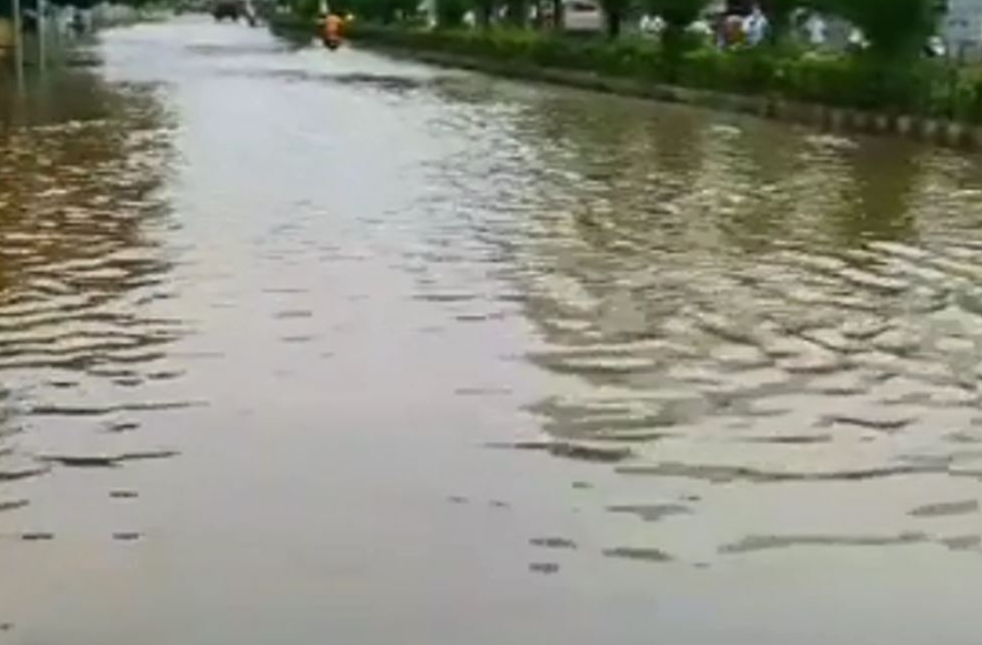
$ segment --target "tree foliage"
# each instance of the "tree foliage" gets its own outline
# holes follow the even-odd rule
[[[522,27],[526,25],[528,14],[528,4],[526,0],[505,0],[505,16],[508,23],[513,26],[518,27]]]
[[[806,0],[766,0],[766,2],[762,5],[768,18],[771,28],[772,40],[775,42],[781,41],[790,30],[791,26],[791,17],[797,9],[805,9],[810,8],[811,3]]]
[[[466,0],[436,0],[436,16],[438,25],[442,28],[453,28],[461,26],[465,15],[468,9]]]
[[[697,20],[707,5],[709,0],[646,0],[647,7],[653,14],[658,15],[669,25],[677,29],[684,29]]]
[[[817,0],[818,6],[849,20],[861,28],[868,39],[874,52],[882,57],[904,58],[916,53],[936,28],[938,19],[934,0]]]
[[[477,24],[482,28],[486,29],[490,27],[493,17],[496,4],[495,0],[471,0],[471,4],[475,15]]]
[[[603,11],[606,25],[607,35],[612,39],[617,37],[621,34],[623,20],[625,15],[629,10],[631,6],[631,0],[600,0],[601,7]]]
[[[663,45],[667,53],[671,56],[677,55],[686,48],[686,29],[698,19],[708,4],[710,0],[646,0],[647,8],[650,12],[661,17],[665,22],[665,28],[662,33]]]
[[[346,0],[343,13],[353,12],[364,19],[387,24],[394,22],[399,19],[405,19],[415,15],[417,11],[417,0]],[[331,0],[332,9],[338,4],[338,0]]]
[[[757,0],[769,17],[773,40],[780,41],[790,28],[790,18],[797,9],[815,10],[825,14],[840,16],[860,28],[871,43],[874,57],[884,60],[904,60],[917,53],[937,25],[937,0]],[[691,41],[686,35],[686,29],[696,20],[713,0],[599,0],[605,19],[608,37],[615,38],[620,34],[624,20],[637,9],[662,17],[666,25],[663,35],[663,44],[668,52],[684,52]],[[454,27],[462,25],[465,14],[471,9],[479,26],[488,27],[499,8],[505,8],[505,19],[514,26],[527,27],[529,2],[536,2],[540,9],[542,0],[436,0],[437,21],[441,27]],[[352,11],[370,21],[386,23],[416,14],[415,0],[331,0],[350,6]],[[731,0],[728,7],[744,11],[754,4],[754,0]],[[551,2],[554,16],[561,14],[562,0],[545,0]],[[57,2],[91,2],[95,0],[53,0]],[[285,0],[294,5],[313,0]],[[136,3],[144,0],[123,0]]]

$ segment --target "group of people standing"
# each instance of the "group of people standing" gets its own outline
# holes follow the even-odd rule
[[[754,4],[746,14],[721,12],[701,18],[689,27],[690,32],[715,43],[719,49],[728,49],[743,46],[753,47],[763,44],[772,33],[772,24],[761,6]],[[794,28],[800,39],[812,47],[821,47],[827,44],[829,27],[827,21],[821,14],[811,11],[799,11],[791,18]],[[659,34],[665,27],[665,21],[659,16],[646,15],[642,18],[640,26],[643,32],[651,34]],[[861,39],[861,34],[853,37]]]
[[[770,23],[766,15],[759,5],[754,5],[750,13],[745,16],[735,15],[728,15],[722,16],[715,31],[717,46],[723,49],[741,45],[758,46],[764,42],[770,31]]]
[[[721,13],[701,18],[688,27],[689,32],[707,39],[713,39],[719,48],[725,49],[741,45],[755,46],[764,42],[770,30],[769,20],[759,5],[755,5],[747,15]],[[641,20],[640,27],[642,32],[658,35],[666,26],[665,21],[659,16],[644,15]]]

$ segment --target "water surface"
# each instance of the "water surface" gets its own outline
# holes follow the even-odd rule
[[[546,643],[739,643],[977,643],[974,610],[982,585],[980,350],[982,339],[982,178],[978,159],[886,139],[845,138],[734,116],[519,84],[411,64],[352,49],[333,54],[276,40],[263,31],[188,19],[108,32],[93,53],[100,64],[43,79],[0,111],[0,643]]]

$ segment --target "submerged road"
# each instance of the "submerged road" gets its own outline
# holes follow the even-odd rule
[[[5,102],[0,170],[0,645],[394,644],[405,645],[629,644],[782,645],[977,643],[982,633],[975,616],[982,589],[982,414],[979,389],[982,330],[982,168],[979,159],[884,139],[844,138],[733,116],[507,82],[388,59],[365,51],[296,47],[265,32],[192,18],[107,32],[92,52],[99,64],[51,76],[19,103]]]

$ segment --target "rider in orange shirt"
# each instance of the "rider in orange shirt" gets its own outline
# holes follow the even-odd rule
[[[328,49],[335,50],[340,46],[343,26],[343,18],[331,12],[325,19],[323,25],[323,32],[322,36],[324,44]]]

